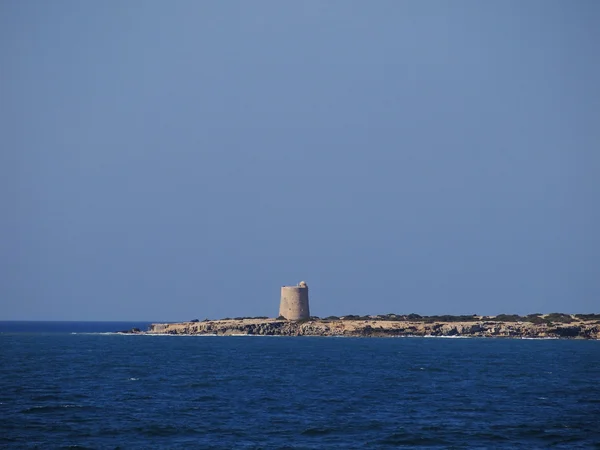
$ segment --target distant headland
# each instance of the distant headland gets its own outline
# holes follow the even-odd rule
[[[369,337],[400,337],[404,336],[427,337],[488,337],[600,339],[600,314],[575,314],[555,313],[545,314],[537,313],[524,316],[505,314],[493,316],[467,315],[458,315],[423,316],[416,314],[394,314],[361,316],[355,315],[320,317],[310,316],[308,289],[307,283],[303,281],[294,286],[282,286],[281,291],[279,314],[278,318],[258,317],[241,317],[199,321],[198,319],[180,323],[153,323],[146,332],[136,329],[128,330],[123,333],[146,334],[200,335],[324,336]]]
[[[283,318],[245,317],[175,323],[154,323],[145,334],[206,335],[318,336],[375,337],[400,337],[404,336],[441,337],[487,337],[600,339],[600,314],[578,314],[574,315],[554,313],[552,314],[534,314],[524,317],[513,315],[485,316],[419,316],[415,314],[403,315],[392,314],[373,316],[313,317],[301,320],[290,320]]]

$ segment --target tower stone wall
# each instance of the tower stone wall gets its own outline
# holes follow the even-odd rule
[[[283,286],[281,289],[281,296],[279,314],[289,320],[301,320],[310,318],[308,287],[304,281],[295,286]]]

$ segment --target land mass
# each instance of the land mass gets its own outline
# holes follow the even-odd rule
[[[545,315],[539,314],[522,317],[511,315],[489,316],[437,316],[423,317],[412,314],[408,316],[402,316],[391,314],[384,316],[354,316],[319,318],[301,321],[292,321],[279,318],[244,318],[182,322],[183,323],[153,323],[147,331],[129,330],[128,333],[186,335],[240,335],[287,336],[334,336],[357,337],[390,337],[415,336],[541,338],[600,339],[600,314],[572,315],[555,313]]]

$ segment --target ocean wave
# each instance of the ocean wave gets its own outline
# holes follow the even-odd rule
[[[519,339],[526,340],[557,340],[560,338],[556,337],[522,337]]]
[[[74,335],[134,335],[135,333],[112,332],[72,332],[69,334]]]
[[[413,336],[400,341],[383,338],[366,339],[354,336],[331,336],[338,339],[287,339],[283,336],[249,336],[279,339],[127,339],[98,336],[75,338],[65,333],[34,339],[27,335],[6,337],[1,356],[7,363],[0,366],[1,403],[0,447],[61,448],[73,443],[94,448],[286,448],[401,448],[592,448],[600,439],[596,417],[600,402],[600,393],[593,364],[600,356],[600,346],[576,339],[547,343],[552,352],[540,352],[543,343],[520,343],[514,339],[471,338],[469,342],[453,343]]]
[[[466,336],[454,335],[450,336],[440,335],[439,336],[435,335],[425,335],[420,337],[429,338],[433,338],[452,339],[468,339],[475,338],[472,336]]]
[[[94,409],[93,407],[89,406],[70,404],[64,404],[62,405],[38,405],[23,409],[24,410],[19,411],[24,414],[50,413],[64,410],[69,408],[84,409]]]

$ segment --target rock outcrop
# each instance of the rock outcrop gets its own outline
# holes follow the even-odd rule
[[[600,339],[600,323],[582,320],[566,325],[535,324],[528,322],[506,322],[490,320],[473,322],[436,322],[430,323],[406,321],[366,320],[332,320],[322,319],[302,321],[293,321],[273,319],[230,319],[198,322],[152,324],[146,334],[203,335],[252,335],[275,336],[329,336],[374,337],[425,336],[456,337],[501,337],[524,338],[563,338]]]

